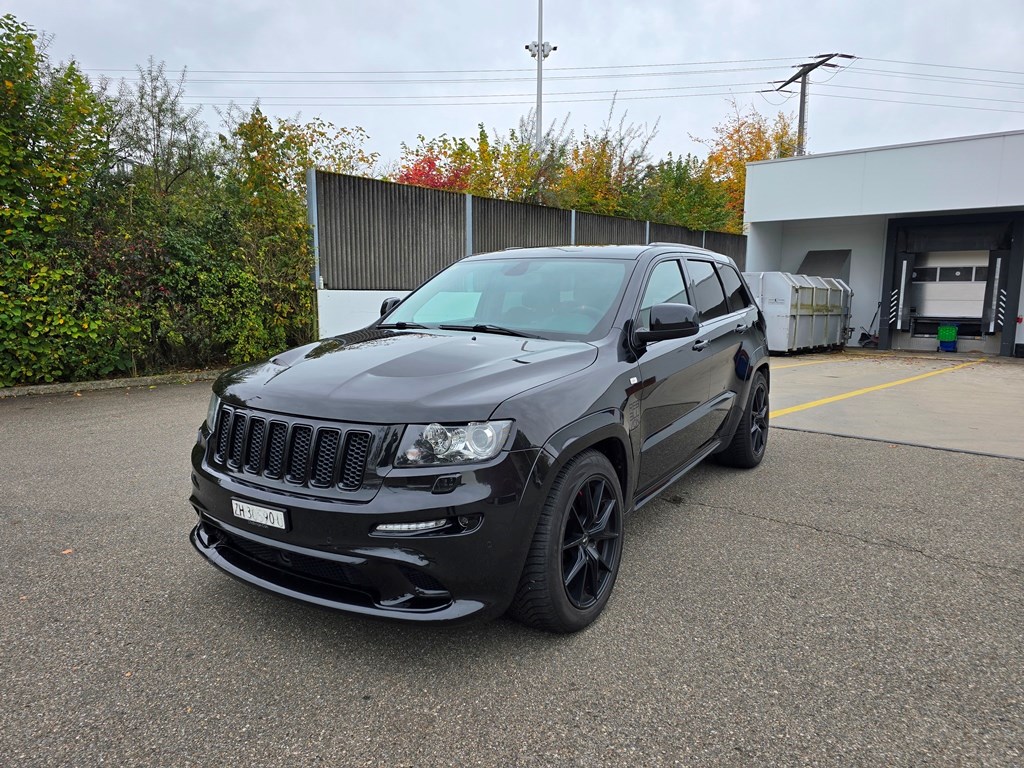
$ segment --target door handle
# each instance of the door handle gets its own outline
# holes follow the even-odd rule
[[[743,333],[748,330],[749,326],[744,323],[740,323],[735,327],[734,332],[739,333]]]
[[[694,351],[700,351],[704,349],[709,345],[709,341],[705,339],[699,339],[693,343],[693,347],[692,347]]]

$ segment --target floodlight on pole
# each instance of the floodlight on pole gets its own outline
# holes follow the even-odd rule
[[[537,40],[525,46],[526,50],[530,52],[532,57],[537,60],[537,98],[535,120],[535,149],[539,155],[542,149],[543,130],[542,125],[542,90],[543,62],[557,47],[543,41],[543,0],[538,0],[538,31]]]

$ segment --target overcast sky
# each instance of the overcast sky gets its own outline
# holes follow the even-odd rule
[[[861,56],[845,71],[820,69],[812,75],[808,115],[809,152],[822,152],[1024,128],[1024,3],[1019,0],[853,0],[802,4],[772,0],[711,2],[545,0],[544,38],[558,47],[545,65],[545,121],[569,119],[569,129],[598,128],[618,90],[618,115],[627,110],[630,122],[660,125],[651,154],[705,152],[689,136],[709,137],[728,111],[728,95],[769,115],[782,109],[796,115],[797,98],[759,93],[817,54],[840,52]],[[172,70],[189,68],[188,100],[205,104],[250,103],[258,96],[266,113],[307,118],[319,115],[339,125],[362,126],[386,161],[398,158],[401,142],[415,143],[417,134],[474,136],[478,122],[505,132],[535,103],[535,63],[523,46],[537,37],[537,0],[419,0],[249,1],[7,0],[5,6],[23,21],[54,36],[49,53],[55,59],[75,58],[90,75],[128,76],[151,55]],[[203,117],[215,128],[218,116],[207,108]]]

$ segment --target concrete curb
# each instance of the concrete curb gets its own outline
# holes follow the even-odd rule
[[[79,392],[126,388],[136,388],[170,384],[184,384],[199,381],[210,381],[218,377],[225,369],[194,371],[130,378],[37,385],[28,385],[0,388],[0,399],[27,396],[70,394]]]

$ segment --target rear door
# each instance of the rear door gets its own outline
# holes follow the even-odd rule
[[[726,419],[743,384],[752,350],[744,350],[743,345],[751,326],[756,320],[757,312],[736,271],[730,266],[695,257],[688,257],[684,263],[689,288],[701,316],[701,328],[697,344],[704,343],[709,386],[709,422],[714,433]]]
[[[705,351],[694,349],[695,336],[686,339],[664,340],[648,343],[646,351],[640,356],[639,366],[642,383],[640,406],[639,442],[641,449],[638,492],[642,493],[692,459],[699,449],[715,432],[704,407],[709,393],[708,371],[703,364],[707,356]],[[691,304],[679,258],[671,257],[654,264],[648,274],[635,322],[638,328],[649,328],[650,307],[660,303]]]

